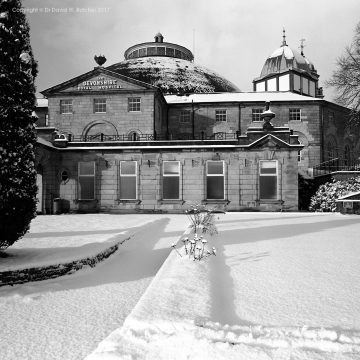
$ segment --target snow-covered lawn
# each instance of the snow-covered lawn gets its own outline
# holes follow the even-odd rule
[[[310,214],[231,213],[221,216],[218,222],[219,234],[213,241],[218,248],[218,255],[200,263],[191,261],[173,252],[166,261],[156,277],[123,325],[100,344],[95,352],[88,356],[86,360],[109,359],[272,359],[360,359],[360,351],[360,224],[359,217],[334,214]]]
[[[220,234],[208,239],[217,249],[217,257],[212,256],[201,262],[195,262],[170,250],[170,246],[182,236],[188,224],[185,215],[71,215],[38,217],[33,221],[30,233],[9,250],[15,256],[1,260],[1,270],[19,268],[25,263],[47,264],[56,258],[56,250],[62,250],[57,262],[77,258],[81,253],[88,254],[130,235],[135,235],[113,255],[94,269],[82,270],[70,276],[40,282],[0,288],[0,339],[1,359],[81,359],[88,355],[87,359],[261,359],[297,360],[360,359],[360,217],[335,214],[287,213],[228,213],[218,216],[217,225]]]
[[[7,250],[12,257],[0,259],[0,271],[32,266],[61,263],[95,254],[101,249],[106,248],[118,240],[133,234],[132,239],[124,243],[115,254],[92,269],[82,270],[72,275],[50,280],[0,288],[0,360],[42,360],[59,359],[63,360],[82,359],[95,348],[100,341],[121,325],[135,305],[170,252],[170,245],[179,238],[186,228],[188,219],[183,215],[174,215],[170,217],[159,215],[122,215],[91,214],[83,215],[39,216],[32,222],[30,233]]]

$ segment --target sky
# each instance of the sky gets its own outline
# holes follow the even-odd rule
[[[124,60],[124,53],[127,48],[138,43],[153,41],[156,33],[161,32],[165,41],[179,44],[193,51],[195,58],[194,62],[215,71],[235,84],[241,91],[252,91],[252,80],[259,76],[267,57],[282,44],[283,29],[285,29],[287,45],[300,52],[300,39],[305,39],[304,54],[315,66],[320,76],[320,86],[324,86],[324,81],[328,79],[336,68],[336,60],[351,42],[356,25],[360,20],[360,0],[354,0],[208,0],[23,0],[23,7],[29,21],[32,48],[39,65],[39,73],[36,81],[38,97],[41,91],[92,70],[97,65],[94,60],[94,55],[104,54],[107,59],[105,67]],[[334,95],[333,89],[324,88],[325,97],[330,100]]]

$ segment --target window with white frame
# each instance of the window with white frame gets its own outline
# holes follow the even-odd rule
[[[263,113],[263,109],[261,108],[253,108],[252,111],[252,120],[253,122],[257,122],[262,121],[261,118],[261,114]]]
[[[301,162],[302,158],[302,152],[300,149],[298,152],[298,158],[297,156],[298,162]]]
[[[141,111],[141,98],[139,97],[131,97],[133,98],[128,98],[128,111],[131,112],[137,112]]]
[[[225,170],[224,161],[207,161],[206,166],[206,198],[210,200],[221,200],[225,199]]]
[[[95,200],[95,164],[94,160],[89,162],[78,162],[78,200]]]
[[[217,122],[224,121],[226,122],[227,120],[227,110],[223,109],[217,109],[219,110],[215,110],[215,119]]]
[[[106,113],[106,99],[102,98],[98,99],[94,99],[93,107],[94,111],[94,113]]]
[[[291,108],[293,109],[289,109],[289,120],[292,121],[301,121],[301,109],[297,108]]]
[[[137,200],[137,161],[120,161],[120,200]]]
[[[72,114],[73,112],[73,100],[71,99],[63,99],[65,100],[60,100],[60,113],[63,114]]]
[[[180,112],[179,120],[180,124],[183,124],[190,123],[191,119],[191,112],[188,110],[184,110]]]
[[[265,161],[260,161],[259,175],[260,197],[261,200],[276,200],[278,196],[278,161],[267,161],[263,160]]]
[[[163,200],[180,200],[180,161],[163,161],[163,182],[162,186],[163,194]]]

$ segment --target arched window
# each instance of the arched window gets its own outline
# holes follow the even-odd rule
[[[140,140],[140,135],[135,131],[131,131],[128,135],[128,140],[131,141],[136,141]]]

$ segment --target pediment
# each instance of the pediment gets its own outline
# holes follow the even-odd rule
[[[271,148],[275,149],[291,147],[292,146],[288,143],[282,140],[271,134],[266,135],[248,145],[250,146],[248,147],[255,148]]]
[[[94,70],[65,82],[40,92],[46,96],[54,94],[67,93],[85,93],[98,92],[131,91],[153,89],[157,89],[151,85],[116,73],[100,67],[94,69]]]

